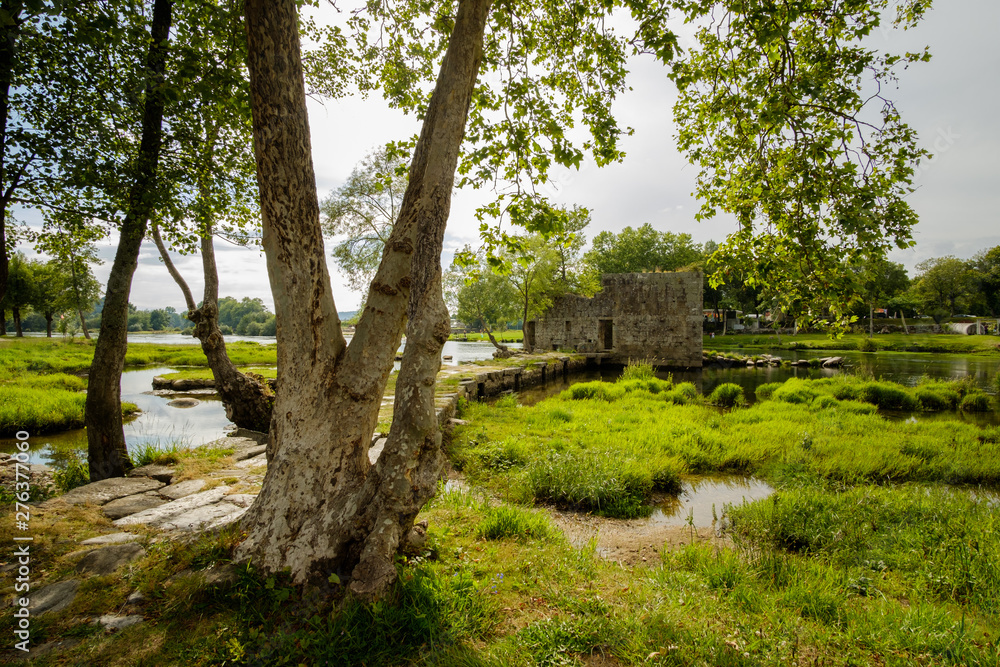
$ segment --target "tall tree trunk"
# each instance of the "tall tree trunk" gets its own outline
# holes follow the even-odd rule
[[[21,318],[20,308],[15,306],[16,307],[12,307],[12,316],[14,324],[16,337],[23,337],[22,323]]]
[[[0,336],[7,336],[6,313],[6,308],[0,308]]]
[[[299,50],[296,6],[293,0],[246,2],[255,146],[264,230],[263,239],[276,310],[278,347],[278,387],[269,446],[270,462],[261,493],[242,523],[247,537],[236,554],[268,572],[289,568],[297,584],[335,572],[352,576],[352,588],[361,595],[376,596],[396,577],[392,557],[423,504],[432,494],[443,463],[433,397],[441,350],[450,328],[441,294],[440,255],[459,150],[481,55],[483,31],[491,0],[463,0],[411,165],[407,192],[350,347],[345,346],[329,286],[320,229]],[[367,456],[384,388],[407,315],[407,344],[396,393],[396,409],[388,443],[373,469]]]
[[[107,285],[100,329],[89,377],[85,413],[88,442],[88,458],[91,482],[124,475],[131,467],[124,436],[121,409],[121,377],[127,350],[128,298],[140,248],[152,210],[162,141],[163,95],[162,90],[171,21],[172,0],[155,0],[151,28],[151,39],[146,65],[147,77],[139,152],[125,218],[121,226],[119,243]]]
[[[0,191],[4,196],[0,204],[0,300],[6,293],[9,271],[9,258],[7,248],[6,228],[7,210],[10,204],[9,192],[7,186],[6,158],[8,153],[6,143],[9,112],[9,93],[12,80],[13,66],[17,39],[22,22],[21,15],[23,3],[10,0],[1,0],[0,7],[11,21],[0,27]]]
[[[218,324],[218,274],[212,238],[212,227],[210,223],[203,232],[201,242],[204,279],[205,285],[202,306],[198,308],[188,285],[174,265],[155,223],[151,226],[153,239],[170,274],[181,289],[188,309],[188,319],[195,324],[194,334],[199,340],[215,380],[216,389],[225,407],[227,418],[239,427],[265,433],[269,431],[273,401],[273,394],[263,379],[241,373],[228,357],[224,337]]]
[[[82,332],[86,339],[90,340],[91,338],[86,322],[84,314],[80,305],[82,302],[79,285],[78,276],[76,269],[76,258],[72,250],[71,243],[68,248],[75,301],[77,305],[77,311],[81,324]]]
[[[45,314],[44,317],[46,321],[46,336],[50,338],[52,337],[52,325],[53,315],[49,314]]]

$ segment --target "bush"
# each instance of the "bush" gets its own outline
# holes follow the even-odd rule
[[[873,381],[862,384],[859,397],[862,401],[875,405],[880,409],[911,411],[918,409],[919,405],[917,399],[901,386],[893,383],[877,381]]]
[[[622,373],[620,380],[626,381],[629,380],[647,380],[656,378],[652,364],[645,361],[636,361],[630,360]]]
[[[493,540],[513,538],[523,541],[529,539],[543,539],[549,536],[552,531],[551,526],[547,518],[531,511],[516,507],[505,505],[487,509],[484,516],[477,529],[477,536],[484,539]]]
[[[953,409],[959,404],[960,398],[959,394],[952,390],[942,386],[935,386],[931,385],[918,387],[915,392],[920,405],[923,410],[931,411],[948,410]]]
[[[989,412],[991,409],[991,401],[989,395],[982,392],[976,392],[966,395],[962,400],[960,406],[961,410],[967,412]]]
[[[859,351],[864,352],[877,352],[879,348],[876,342],[873,339],[865,337],[867,338],[863,338],[859,341],[857,346]]]
[[[775,391],[785,383],[779,382],[773,382],[760,385],[755,389],[755,395],[758,401],[762,401],[771,399]]]
[[[81,460],[75,452],[67,461],[65,469],[56,469],[53,474],[53,478],[57,487],[61,492],[65,493],[72,489],[89,483],[89,467],[87,462]]]
[[[709,398],[710,403],[724,407],[731,407],[744,405],[747,402],[744,396],[743,389],[740,385],[733,383],[725,383],[715,388]]]

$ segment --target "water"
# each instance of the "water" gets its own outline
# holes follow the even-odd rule
[[[710,527],[723,516],[725,505],[730,504],[736,506],[768,497],[774,493],[774,489],[762,481],[752,477],[734,475],[732,476],[718,476],[688,477],[683,480],[683,491],[675,498],[671,498],[656,508],[650,518],[651,523],[672,526],[686,526],[691,525],[697,528]]]

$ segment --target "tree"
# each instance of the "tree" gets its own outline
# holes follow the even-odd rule
[[[927,51],[901,55],[877,52],[865,46],[863,39],[878,27],[891,6],[898,10],[894,26],[905,29],[915,24],[929,5],[925,0],[875,0],[871,2],[828,0],[791,0],[777,4],[768,0],[683,0],[673,3],[705,26],[697,34],[699,46],[674,64],[671,75],[681,91],[674,109],[680,147],[700,169],[696,194],[703,203],[698,219],[710,218],[721,210],[735,215],[738,227],[716,254],[730,267],[742,267],[753,282],[768,282],[785,307],[801,302],[808,318],[844,328],[850,321],[848,309],[857,295],[853,278],[843,270],[894,247],[912,246],[911,229],[917,219],[906,200],[917,163],[927,155],[884,91],[895,82],[894,68],[929,59]]]
[[[0,304],[4,310],[10,309],[12,315],[16,337],[23,337],[22,318],[22,311],[28,308],[34,299],[34,266],[21,253],[17,253],[10,258],[8,276],[7,290]]]
[[[508,349],[494,338],[494,332],[505,330],[510,322],[518,317],[519,305],[519,295],[507,277],[495,273],[491,268],[484,254],[480,253],[478,263],[471,267],[453,265],[452,270],[460,283],[457,289],[457,318],[466,324],[487,333],[490,341],[499,351],[504,352]],[[467,253],[472,251],[466,246]]]
[[[515,239],[519,248],[516,252],[506,254],[494,269],[502,273],[518,294],[521,310],[521,320],[522,326],[528,321],[531,314],[540,315],[551,303],[553,280],[556,274],[559,256],[556,250],[540,235],[534,235],[525,238]]]
[[[333,245],[332,256],[353,290],[364,290],[370,285],[380,262],[383,250],[399,212],[407,184],[406,163],[401,157],[384,146],[372,151],[355,167],[346,183],[329,195],[320,204],[325,234],[335,237],[347,237]]]
[[[161,331],[165,328],[169,321],[169,317],[165,311],[161,309],[156,309],[150,312],[150,328],[154,331]]]
[[[64,308],[76,312],[79,318],[81,328],[86,339],[91,339],[84,312],[91,311],[101,294],[101,286],[92,273],[91,265],[100,263],[93,243],[102,233],[90,226],[78,215],[61,215],[52,217],[53,221],[59,220],[56,227],[40,237],[37,245],[38,249],[52,255],[58,263],[63,273],[68,276],[64,298]]]
[[[594,272],[590,266],[583,261],[582,251],[586,243],[586,237],[583,232],[591,221],[589,212],[586,208],[575,206],[571,209],[561,211],[565,217],[551,241],[557,256],[557,271],[555,279],[559,291],[565,294],[569,293],[592,296],[600,289],[600,275]]]
[[[913,282],[913,290],[920,302],[923,312],[932,315],[939,324],[944,318],[954,316],[956,312],[966,307],[972,294],[973,278],[969,263],[950,256],[929,259],[917,264],[918,274]]]
[[[132,279],[137,263],[140,246],[154,208],[156,179],[163,139],[162,129],[165,100],[164,83],[169,33],[172,16],[172,0],[155,0],[150,27],[150,37],[145,66],[148,76],[145,83],[140,141],[124,219],[121,224],[119,242],[106,291],[100,331],[90,372],[85,410],[85,419],[88,441],[88,459],[91,482],[123,475],[132,467],[125,443],[121,411],[120,380],[127,348],[127,308]]]
[[[972,278],[978,298],[982,304],[984,311],[995,317],[1000,317],[1000,245],[989,249],[981,251],[975,255],[971,261],[973,271]]]
[[[592,248],[586,255],[586,259],[598,274],[611,273],[629,273],[659,270],[672,271],[689,265],[701,259],[703,250],[697,245],[693,243],[690,235],[656,231],[648,222],[637,229],[627,227],[617,235],[611,232],[602,232],[596,235],[592,244]]]
[[[879,257],[875,257],[859,269],[859,278],[862,282],[862,296],[864,304],[868,305],[869,331],[869,337],[874,334],[874,308],[880,304],[886,305],[889,300],[902,294],[908,289],[910,281],[905,268],[900,264],[888,261]]]
[[[325,263],[312,163],[294,2],[249,0],[246,5],[255,142],[265,250],[278,321],[278,391],[268,452],[271,461],[259,497],[242,521],[247,536],[235,554],[266,571],[289,570],[295,583],[350,576],[350,588],[361,597],[376,597],[397,576],[393,559],[421,506],[433,492],[442,465],[441,438],[434,407],[434,384],[449,326],[441,292],[440,253],[467,120],[471,140],[460,173],[472,179],[523,175],[517,184],[534,184],[553,159],[572,166],[583,157],[564,137],[565,115],[582,105],[599,162],[620,158],[616,140],[621,131],[603,103],[623,86],[623,42],[602,29],[610,3],[504,3],[491,15],[489,0],[464,0],[421,22],[409,19],[426,6],[420,3],[393,4],[384,15],[379,3],[369,3],[376,24],[399,32],[382,41],[388,51],[381,74],[394,99],[409,99],[425,119],[413,152],[406,193],[350,346],[345,342],[331,294]],[[405,320],[407,343],[397,383],[393,424],[383,451],[374,465],[367,457],[381,396]],[[644,18],[637,43],[667,59],[674,40],[664,28],[662,5],[637,1],[626,4]],[[437,55],[437,48],[411,49],[409,37],[447,45],[431,97],[401,79],[421,80],[424,53]],[[507,198],[491,208],[537,229],[553,223],[522,189],[514,207]],[[481,63],[508,83],[500,96],[489,86],[476,87]],[[483,111],[502,109],[507,119],[491,125]],[[568,99],[553,99],[549,85],[569,94]],[[589,85],[607,74],[611,78],[607,87]],[[554,72],[554,76],[531,77],[533,71]],[[492,15],[495,23],[488,36],[485,28]]]
[[[52,324],[54,317],[64,310],[67,305],[67,301],[64,297],[69,286],[67,276],[62,272],[61,267],[57,262],[51,261],[44,263],[37,261],[31,261],[32,274],[31,307],[45,318],[47,338],[52,336]]]

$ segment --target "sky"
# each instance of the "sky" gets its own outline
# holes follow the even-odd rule
[[[901,72],[898,90],[889,91],[905,121],[919,133],[921,146],[935,155],[921,165],[909,200],[920,220],[914,231],[915,247],[890,253],[890,260],[903,263],[913,277],[917,263],[930,258],[951,255],[964,259],[1000,243],[1000,124],[996,111],[1000,104],[1000,43],[994,37],[1000,22],[1000,4],[994,0],[939,0],[918,27],[904,33],[884,30],[872,35],[870,45],[880,50],[917,51],[929,45],[933,58]],[[556,172],[556,185],[544,192],[557,204],[589,207],[592,221],[585,233],[588,240],[601,230],[614,232],[648,223],[660,231],[690,234],[696,242],[719,241],[735,230],[735,222],[726,216],[700,223],[693,218],[700,206],[693,196],[697,171],[676,149],[672,110],[676,94],[664,68],[650,59],[633,59],[629,83],[633,90],[618,101],[615,112],[620,126],[631,126],[635,133],[621,142],[627,156],[623,163],[600,168],[586,161],[579,170]],[[314,163],[320,199],[342,184],[365,153],[390,140],[408,137],[420,131],[416,119],[388,109],[381,100],[352,98],[309,104]],[[262,252],[216,243],[221,296],[256,297],[273,306]],[[150,239],[143,243],[130,301],[142,310],[170,306],[186,310],[181,293],[167,273]],[[447,269],[453,252],[467,244],[478,245],[478,224],[472,212],[488,200],[491,193],[458,191],[454,196],[442,263]],[[364,296],[350,290],[330,261],[334,297],[339,312],[355,310]],[[199,257],[173,257],[197,296],[201,290]],[[105,283],[115,250],[113,237],[100,245],[99,253],[107,261],[94,272]],[[684,47],[689,30],[678,20],[674,26]]]

